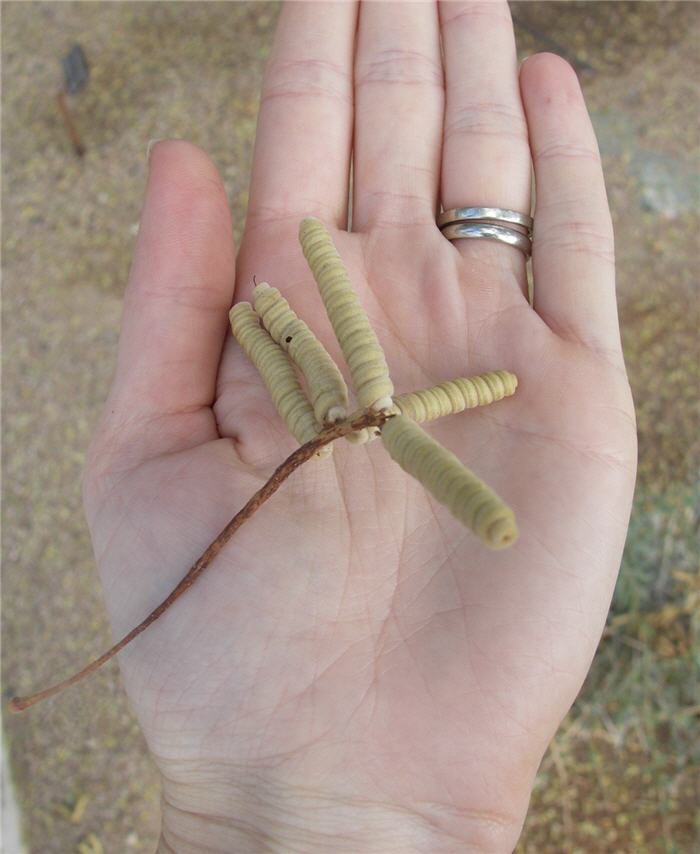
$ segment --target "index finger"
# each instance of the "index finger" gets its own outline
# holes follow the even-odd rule
[[[235,265],[233,238],[226,194],[214,164],[200,148],[178,139],[159,142],[152,150],[144,204],[123,310],[116,371],[107,408],[122,422],[132,425],[148,423],[165,416],[191,416],[198,412],[204,413],[202,440],[218,435],[210,408],[215,394],[218,361],[228,328],[227,312],[232,298]],[[180,441],[185,444],[197,441],[190,422]]]

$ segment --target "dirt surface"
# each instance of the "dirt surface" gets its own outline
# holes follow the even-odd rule
[[[175,136],[190,139],[208,150],[223,175],[238,237],[243,226],[260,80],[275,26],[276,3],[23,3],[2,5],[3,331],[3,697],[28,690],[63,676],[110,644],[110,638],[81,505],[81,471],[89,438],[106,394],[115,358],[122,297],[142,199],[148,139]],[[577,65],[600,138],[616,229],[622,328],[640,426],[640,496],[636,512],[667,519],[669,489],[685,497],[697,488],[698,296],[696,291],[698,206],[698,46],[700,7],[693,3],[527,3],[513,3],[522,54],[544,49],[566,51]],[[157,778],[122,689],[116,664],[66,694],[3,724],[29,853],[153,852],[159,823]],[[567,741],[547,754],[521,847],[522,852],[689,852],[695,849],[687,778],[666,794],[654,789],[654,779],[629,774],[629,745],[607,739],[604,752],[591,749],[581,758]],[[56,105],[62,58],[74,43],[82,44],[91,66],[86,89],[70,98],[70,108],[88,153],[76,158]],[[624,804],[642,796],[649,807],[633,829],[618,818],[633,813]],[[638,765],[642,770],[650,745],[641,743]],[[588,767],[576,783],[573,767]],[[627,802],[614,801],[620,785]]]

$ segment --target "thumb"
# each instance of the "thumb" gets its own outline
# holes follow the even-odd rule
[[[214,399],[219,358],[228,329],[228,310],[232,301],[235,275],[234,244],[228,205],[223,185],[213,163],[201,149],[184,141],[170,140],[157,143],[152,149],[144,205],[125,300],[115,375],[109,401],[109,412],[129,431],[145,430],[155,419],[183,417],[204,410],[207,435],[198,440],[216,437],[216,427],[210,408]],[[191,445],[194,438],[183,433],[183,440]],[[168,450],[179,450],[170,442]]]

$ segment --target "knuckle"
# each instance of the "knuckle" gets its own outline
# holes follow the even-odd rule
[[[261,98],[261,106],[267,102],[280,98],[313,97],[320,96],[351,103],[352,99],[352,86],[350,78],[343,66],[327,60],[312,59],[293,61],[273,61],[268,68]]]
[[[495,26],[510,25],[510,14],[505,4],[495,3],[490,0],[474,0],[468,3],[455,4],[455,11],[451,11],[449,4],[445,10],[444,23],[444,29],[462,28],[472,29],[476,22],[481,21]]]
[[[443,80],[442,67],[422,52],[391,48],[379,52],[372,60],[361,63],[357,69],[356,86],[361,87],[368,84],[380,83],[385,84],[418,85],[442,88]]]
[[[573,220],[552,225],[543,233],[535,233],[535,243],[538,252],[551,252],[581,255],[597,258],[614,267],[615,260],[614,245],[611,232],[599,224],[589,220]]]
[[[444,136],[445,140],[458,136],[479,136],[515,139],[519,143],[527,145],[528,137],[526,122],[523,114],[518,110],[504,103],[489,101],[482,102],[472,102],[461,107],[452,109],[450,117],[445,126]]]
[[[575,160],[579,162],[584,162],[588,161],[596,166],[600,166],[600,155],[597,149],[590,146],[581,145],[568,141],[557,141],[555,142],[550,142],[534,150],[533,155],[534,159],[541,164],[555,163],[561,161],[565,163],[571,160]]]

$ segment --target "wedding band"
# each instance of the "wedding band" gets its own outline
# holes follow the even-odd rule
[[[531,255],[532,244],[529,236],[516,229],[486,222],[475,222],[463,221],[449,224],[442,227],[441,232],[449,241],[465,238],[483,238],[501,242],[514,246],[523,252],[527,258]]]
[[[534,222],[532,217],[513,210],[490,207],[463,207],[444,211],[438,215],[437,223],[439,228],[459,222],[468,221],[490,221],[496,224],[505,223],[522,227],[531,233]]]

